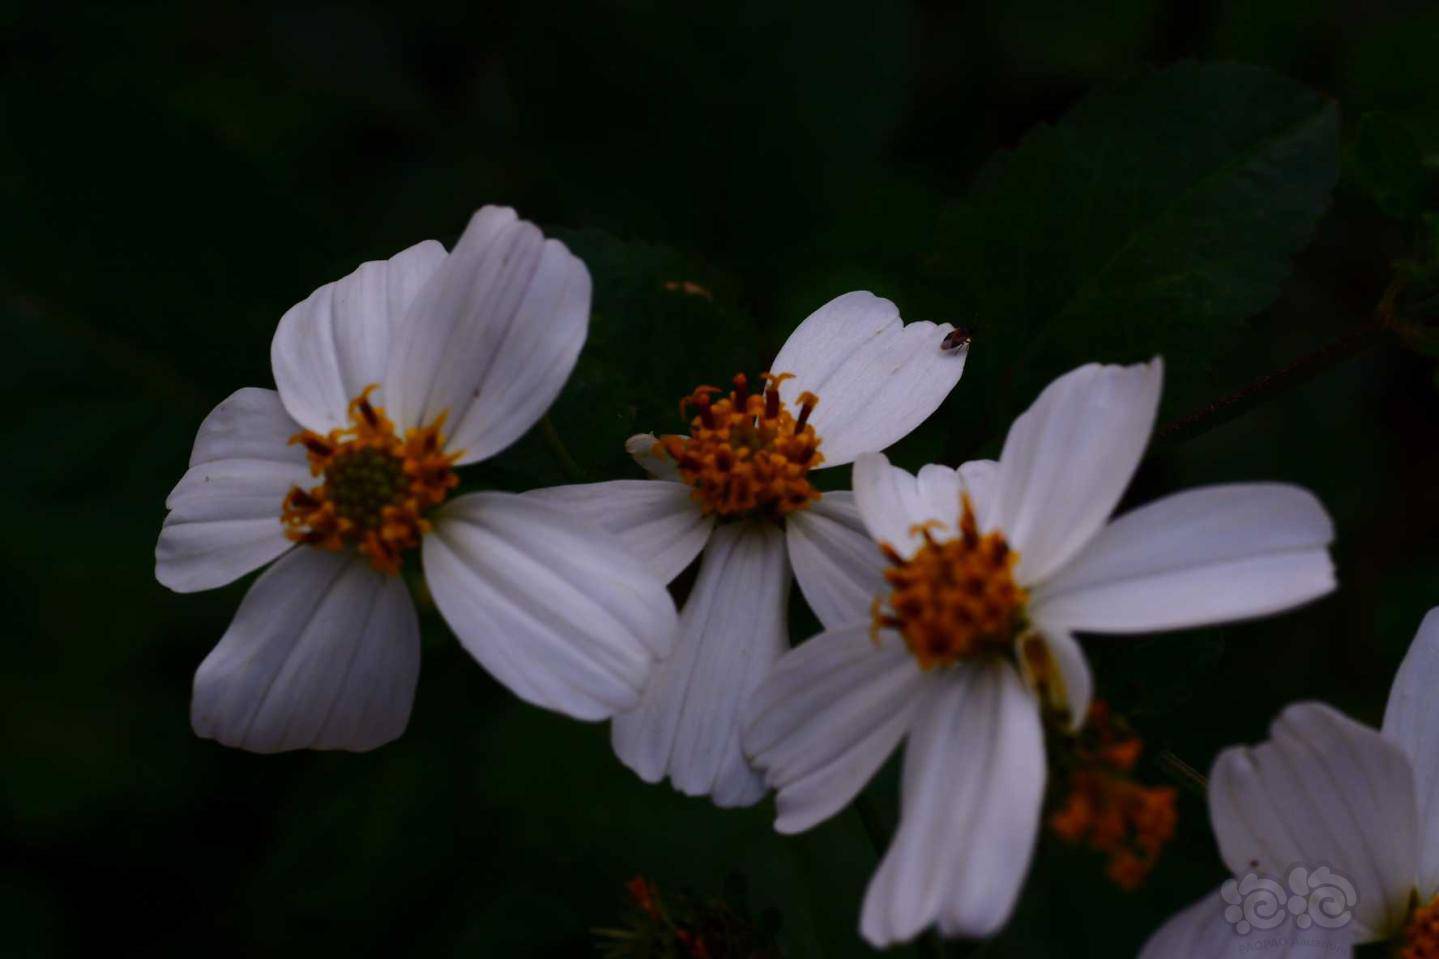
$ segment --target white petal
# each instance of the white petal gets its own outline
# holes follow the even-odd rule
[[[867,891],[860,926],[867,941],[881,947],[910,939],[935,922],[946,936],[984,937],[996,932],[1008,919],[1024,881],[1038,829],[1045,778],[1044,741],[1038,705],[1010,665],[999,663],[960,667],[923,700],[905,753],[900,826]]]
[[[431,423],[443,412],[447,417],[443,431],[449,449],[463,451],[459,464],[477,462],[505,448],[532,426],[556,398],[573,368],[587,333],[592,282],[585,265],[557,240],[546,240],[537,228],[507,208],[486,207],[477,212],[446,261],[416,299],[403,320],[401,337],[390,357],[385,378],[385,401],[396,424],[402,428]]]
[[[196,734],[232,746],[266,754],[299,748],[369,750],[397,738],[406,728],[421,666],[419,632],[415,610],[402,579],[375,571],[366,559],[352,552],[331,552],[308,547],[295,550],[268,569],[248,591],[225,635],[196,672],[191,713]]]
[[[917,476],[891,465],[883,454],[873,453],[862,456],[856,461],[853,472],[854,491],[857,508],[871,535],[877,542],[887,544],[903,556],[910,556],[923,541],[919,531],[927,525],[940,540],[957,536],[962,507],[963,482],[956,470],[933,464],[924,466]]]
[[[190,467],[166,500],[168,512],[156,548],[156,578],[165,586],[181,593],[223,586],[281,555],[294,544],[286,536],[280,519],[283,499],[293,485],[313,485],[303,448],[287,444],[299,427],[284,410],[276,391],[248,388],[239,390],[217,406],[201,424],[190,459]]]
[[[1162,384],[1162,363],[1157,359],[1147,364],[1126,367],[1087,365],[1055,379],[1011,427],[1000,458],[998,493],[993,523],[1003,530],[1011,546],[1021,554],[1016,576],[1024,584],[1038,583],[1069,560],[1100,530],[1118,502],[1137,467],[1152,429]]]
[[[967,350],[945,351],[940,345],[953,327],[949,324],[938,325],[925,321],[904,325],[894,304],[862,290],[842,295],[819,308],[795,329],[774,361],[770,372],[795,374],[780,386],[781,398],[795,410],[799,393],[808,390],[820,398],[810,420],[821,440],[825,468],[852,462],[860,453],[883,450],[912,431],[939,407],[963,373]]]
[[[807,509],[790,514],[786,521],[787,546],[797,579],[807,602],[825,628],[832,629],[859,621],[869,621],[871,600],[887,590],[883,575],[886,560],[861,520],[851,492],[824,492],[822,499]]]
[[[615,535],[664,582],[668,583],[691,563],[706,543],[714,525],[713,517],[705,516],[691,496],[691,489],[684,484],[657,480],[616,480],[589,484],[575,484],[530,491],[525,496],[551,505]]]
[[[677,625],[676,611],[663,583],[613,535],[529,497],[495,492],[462,495],[442,507],[422,545],[425,578],[439,610],[468,652],[521,699],[581,719],[600,720],[634,706],[656,660],[670,653]]]
[[[249,387],[239,389],[218,405],[205,419],[198,430],[189,461],[190,466],[223,460],[246,459],[306,464],[306,454],[302,447],[288,442],[301,428],[286,411],[276,390]]]
[[[689,795],[708,795],[720,806],[749,805],[764,795],[762,780],[746,761],[739,744],[741,707],[785,648],[787,637],[785,617],[790,578],[781,531],[770,523],[720,525],[716,528],[703,554],[698,576],[681,614],[680,633],[673,654],[657,668],[638,708],[615,719],[611,737],[618,757],[646,781],[656,782],[668,775],[675,788]]]
[[[745,712],[744,748],[769,785],[778,790],[776,829],[784,834],[803,831],[841,810],[859,791],[899,743],[909,727],[926,678],[901,640],[893,634],[883,635],[879,646],[870,637],[868,624],[859,624],[817,635],[783,656],[751,698]]]
[[[1283,484],[1257,483],[1203,487],[1170,496],[1125,514],[1101,531],[1064,569],[1032,590],[1031,607],[1034,615],[1078,629],[1105,632],[1143,632],[1203,625],[1259,616],[1287,609],[1333,590],[1336,581],[1326,547],[1333,538],[1333,526],[1322,505],[1307,490]]]
[[[679,469],[667,455],[660,455],[657,449],[658,439],[654,434],[635,434],[626,441],[626,450],[645,471],[655,478],[680,482]]]
[[[1035,631],[1021,638],[1018,659],[1022,672],[1032,689],[1041,690],[1049,697],[1051,707],[1064,710],[1071,730],[1078,730],[1085,721],[1093,694],[1092,674],[1081,646],[1067,629],[1035,620]],[[1031,650],[1029,643],[1039,643],[1038,649]],[[1039,656],[1039,663],[1032,661],[1031,656]],[[1037,669],[1045,675],[1035,675]],[[1050,673],[1055,674],[1051,684]]]
[[[1439,702],[1434,695],[1439,686],[1439,607],[1426,615],[1396,674],[1389,696],[1383,723],[1383,735],[1402,749],[1410,759],[1416,783],[1418,816],[1422,827],[1422,847],[1420,851],[1420,871],[1421,891],[1426,898],[1439,891]]]
[[[1346,927],[1327,929],[1314,924],[1301,931],[1288,919],[1272,931],[1253,928],[1242,935],[1225,915],[1228,904],[1222,897],[1220,889],[1215,889],[1172,917],[1145,942],[1138,959],[1243,959],[1257,956],[1263,959],[1345,959],[1352,956],[1353,931]],[[1286,904],[1280,901],[1279,908],[1284,909]]]
[[[981,531],[987,531],[994,526],[994,514],[999,478],[999,466],[996,460],[976,460],[963,463],[957,471],[975,512],[977,525]]]
[[[1416,879],[1418,831],[1412,771],[1402,751],[1377,732],[1320,703],[1300,703],[1287,708],[1271,727],[1271,739],[1253,748],[1233,747],[1218,756],[1210,777],[1209,794],[1211,817],[1223,860],[1236,875],[1254,873],[1287,876],[1292,865],[1327,866],[1353,884],[1358,896],[1354,919],[1365,940],[1383,937],[1399,928]]]
[[[275,379],[287,411],[306,428],[322,433],[348,424],[347,404],[369,385],[383,382],[393,332],[423,286],[429,281],[447,257],[443,245],[430,239],[407,249],[386,261],[369,261],[344,278],[321,287],[283,315],[271,344],[271,360]],[[384,396],[375,397],[383,405]]]

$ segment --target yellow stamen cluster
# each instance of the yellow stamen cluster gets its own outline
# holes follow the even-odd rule
[[[1066,843],[1083,844],[1107,857],[1106,875],[1125,891],[1138,888],[1154,867],[1165,844],[1172,838],[1177,822],[1177,790],[1170,786],[1146,787],[1131,777],[1143,749],[1143,741],[1112,719],[1107,703],[1094,701],[1085,728],[1075,740],[1065,798],[1049,819],[1049,828]]]
[[[1439,895],[1428,903],[1414,910],[1405,926],[1402,943],[1397,953],[1398,959],[1439,959]]]
[[[886,604],[877,598],[872,609],[874,637],[882,627],[898,631],[924,671],[988,654],[1010,653],[1028,594],[1014,582],[1013,569],[1018,557],[998,530],[980,536],[971,502],[964,496],[957,539],[937,540],[931,529],[936,523],[913,529],[924,541],[911,557],[904,558],[888,544],[881,545],[891,565],[883,573],[892,590]]]
[[[420,536],[431,528],[424,514],[442,502],[459,481],[452,467],[460,452],[445,453],[442,434],[444,413],[428,426],[407,430],[401,439],[382,407],[373,406],[367,397],[377,386],[371,385],[348,405],[350,426],[322,436],[306,429],[289,440],[305,446],[312,474],[325,480],[307,491],[295,485],[284,498],[281,517],[289,539],[331,550],[352,546],[368,557],[377,571],[398,573],[404,552],[419,545]]]
[[[663,435],[655,449],[675,463],[683,480],[692,487],[692,496],[706,513],[729,517],[757,515],[776,520],[821,498],[807,478],[808,471],[823,462],[819,438],[807,420],[818,399],[812,392],[799,394],[800,416],[794,417],[779,396],[778,385],[791,374],[763,375],[766,386],[762,393],[751,393],[744,373],[734,377],[732,391],[724,395],[717,387],[701,386],[681,402],[681,415],[691,406],[696,410],[689,436]]]

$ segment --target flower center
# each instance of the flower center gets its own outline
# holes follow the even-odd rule
[[[1416,909],[1412,914],[1404,930],[1402,944],[1397,954],[1400,959],[1428,959],[1439,956],[1439,895],[1427,904]]]
[[[1112,719],[1107,703],[1097,700],[1092,705],[1083,731],[1074,739],[1069,758],[1068,793],[1049,819],[1049,828],[1065,843],[1084,844],[1107,857],[1106,873],[1115,884],[1127,891],[1137,888],[1155,866],[1162,848],[1173,836],[1177,820],[1177,790],[1170,786],[1147,787],[1134,780],[1132,773],[1144,747],[1141,738]]]
[[[281,518],[290,539],[336,551],[350,545],[369,557],[373,566],[383,572],[398,573],[404,551],[417,547],[421,535],[431,528],[424,514],[442,502],[459,481],[452,467],[460,452],[446,453],[440,429],[446,416],[442,413],[431,425],[408,430],[401,439],[382,407],[372,406],[367,396],[378,386],[370,385],[348,405],[350,425],[324,436],[305,429],[289,441],[305,445],[312,475],[324,478],[322,483],[308,490],[293,486],[283,501]]]
[[[780,397],[777,385],[792,374],[763,375],[766,386],[762,394],[751,394],[745,374],[734,376],[732,391],[725,395],[717,387],[701,386],[681,402],[681,414],[692,405],[696,410],[689,437],[674,435],[660,436],[657,448],[674,461],[683,480],[692,487],[692,496],[705,512],[727,517],[757,515],[776,520],[819,499],[821,495],[807,480],[808,471],[823,462],[818,435],[806,421],[819,399],[809,391],[799,394],[800,414],[795,418]]]
[[[967,495],[963,497],[958,538],[940,541],[934,537],[931,527],[944,525],[937,522],[913,529],[925,542],[906,560],[887,543],[880,545],[891,565],[883,573],[891,589],[887,603],[876,597],[872,609],[872,634],[877,639],[880,627],[898,630],[923,670],[952,665],[960,660],[1009,652],[1022,621],[1027,593],[1014,582],[1013,569],[1018,557],[998,530],[979,535],[972,505]]]

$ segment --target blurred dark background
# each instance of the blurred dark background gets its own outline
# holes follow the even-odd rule
[[[1087,360],[1131,361],[1164,352],[1170,384],[1161,420],[1173,421],[1364,326],[1401,263],[1433,256],[1431,159],[1439,149],[1439,13],[1433,4],[1125,0],[1095,11],[1073,2],[687,5],[641,2],[469,5],[443,1],[394,5],[0,4],[5,77],[0,99],[0,306],[13,360],[6,370],[0,595],[9,625],[0,689],[0,950],[9,955],[80,955],[118,946],[150,954],[593,955],[591,928],[624,924],[629,877],[735,901],[779,921],[779,944],[788,956],[868,955],[854,930],[875,853],[853,810],[800,838],[775,836],[770,805],[729,813],[637,781],[609,755],[606,732],[519,705],[471,662],[431,612],[415,716],[403,739],[372,754],[246,755],[193,737],[186,712],[192,671],[222,632],[246,585],[177,597],[153,581],[153,551],[167,491],[182,473],[196,426],[214,404],[242,385],[270,385],[269,340],[280,314],[319,285],[428,236],[451,244],[475,206],[508,203],[572,245],[597,280],[590,345],[553,422],[587,478],[634,475],[619,445],[634,429],[676,430],[675,401],[696,384],[763,367],[794,323],[835,294],[862,287],[895,299],[908,318],[966,323],[975,333],[970,370],[942,411],[895,454],[906,466],[996,452],[1006,424],[1052,376]],[[1279,478],[1315,489],[1337,520],[1338,594],[1267,622],[1133,640],[1090,639],[1100,689],[1149,741],[1204,771],[1222,745],[1261,738],[1272,715],[1294,698],[1321,697],[1377,724],[1391,677],[1423,613],[1439,599],[1439,420],[1432,361],[1401,337],[1383,336],[1257,408],[1158,440],[1130,496],[1135,503],[1200,482]],[[982,956],[1119,956],[1222,876],[1199,793],[1185,791],[1179,836],[1143,890],[1125,894],[1104,881],[1097,858],[1044,839],[1016,918]],[[552,448],[535,435],[484,469],[479,482],[520,489],[568,479]],[[1175,185],[1186,157],[1215,157],[1214,174]],[[1226,193],[1227,149],[1259,179]],[[1294,150],[1255,160],[1243,144],[1270,144],[1268,122]],[[883,816],[894,817],[892,768],[871,794]],[[1217,72],[1185,61],[1250,63],[1267,71]],[[795,640],[814,625],[796,598]]]

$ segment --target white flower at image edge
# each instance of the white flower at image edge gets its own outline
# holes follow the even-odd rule
[[[861,933],[877,947],[910,939],[934,923],[944,935],[988,936],[1005,924],[1023,884],[1037,835],[1047,777],[1040,690],[1077,726],[1088,710],[1093,682],[1075,631],[1127,634],[1182,628],[1270,614],[1333,590],[1330,519],[1314,497],[1298,487],[1263,483],[1203,487],[1163,498],[1109,521],[1148,444],[1162,386],[1159,360],[1138,367],[1085,366],[1056,379],[1011,427],[999,460],[970,462],[957,470],[931,464],[913,476],[874,453],[856,461],[854,483],[859,512],[874,541],[890,550],[892,580],[875,579],[846,618],[784,656],[748,703],[744,747],[777,794],[777,830],[804,831],[844,807],[905,739],[900,826],[864,896]]]
[[[655,661],[668,653],[678,621],[664,585],[613,538],[531,498],[493,491],[444,499],[449,467],[479,462],[506,448],[534,424],[560,392],[586,339],[592,283],[583,262],[507,208],[486,207],[475,214],[452,252],[428,240],[320,288],[282,317],[271,348],[277,390],[242,388],[220,404],[200,426],[187,471],[173,491],[156,551],[157,580],[180,593],[219,587],[273,561],[247,592],[230,626],[195,675],[191,722],[199,735],[261,753],[300,748],[366,750],[398,737],[407,725],[420,669],[420,638],[416,610],[397,569],[399,551],[419,546],[426,584],[440,612],[468,651],[499,680],[527,701],[583,719],[598,720],[634,706]],[[406,502],[406,490],[423,488],[424,477],[405,470],[432,464],[435,501]],[[321,453],[331,465],[320,475],[309,468]],[[289,529],[280,517],[293,505],[297,519]],[[318,497],[301,492],[321,481],[328,485]]]
[[[1211,821],[1224,863],[1237,876],[1252,874],[1285,877],[1295,865],[1328,868],[1353,886],[1354,903],[1343,902],[1334,922],[1350,911],[1353,916],[1335,927],[1297,930],[1293,921],[1271,931],[1240,934],[1225,916],[1226,903],[1215,889],[1167,922],[1145,945],[1140,959],[1206,959],[1255,954],[1251,941],[1267,937],[1284,941],[1287,949],[1273,951],[1277,958],[1352,956],[1352,945],[1390,941],[1394,955],[1422,957],[1439,953],[1439,707],[1434,694],[1439,685],[1439,608],[1426,615],[1395,677],[1380,731],[1360,723],[1320,702],[1302,702],[1286,708],[1271,726],[1270,739],[1254,747],[1231,747],[1219,755],[1210,774],[1208,794]]]
[[[682,478],[674,460],[656,453],[654,435],[633,436],[626,446],[653,478],[556,487],[526,495],[561,506],[620,535],[666,581],[673,579],[703,551],[696,580],[683,609],[674,654],[659,666],[639,708],[614,720],[612,742],[619,758],[649,783],[668,776],[676,789],[691,795],[708,795],[720,806],[751,805],[764,795],[763,781],[747,762],[739,746],[739,714],[742,703],[788,646],[787,610],[792,572],[821,623],[837,623],[854,603],[867,603],[881,559],[864,531],[849,491],[830,491],[779,519],[763,516],[717,517]],[[962,375],[967,352],[943,346],[953,326],[922,321],[904,324],[894,303],[858,290],[838,297],[815,311],[794,330],[769,368],[774,375],[790,374],[772,386],[772,407],[784,416],[803,409],[823,457],[817,468],[842,467],[861,453],[886,448],[907,435],[937,409]]]

